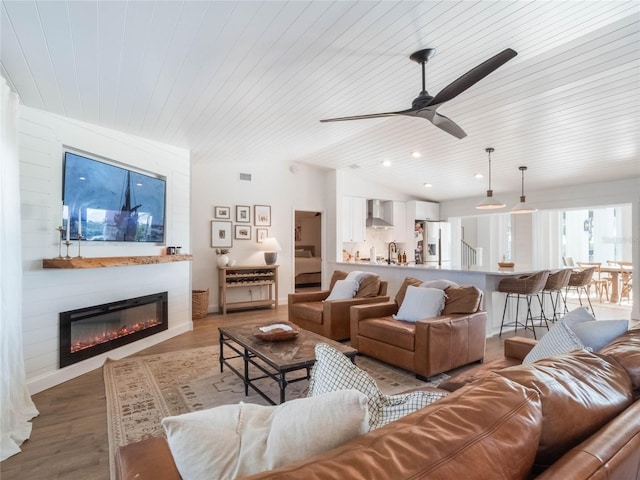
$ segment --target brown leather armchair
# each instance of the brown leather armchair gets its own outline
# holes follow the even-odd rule
[[[399,309],[409,285],[418,286],[423,281],[409,277],[403,283],[393,301],[371,305],[359,305],[351,307],[351,345],[361,353],[415,373],[418,378],[427,379],[432,376],[477,361],[482,361],[485,353],[486,339],[486,312],[482,311],[483,305],[483,293],[474,286],[452,287],[445,289],[446,296],[445,307],[440,316],[432,318],[425,318],[414,323],[397,320],[392,317]]]
[[[347,272],[335,271],[332,277],[329,290],[310,292],[292,293],[288,295],[288,309],[289,321],[305,329],[337,341],[349,339],[350,335],[350,307],[356,305],[385,302],[390,299],[386,294],[388,285],[386,281],[381,281],[377,275],[372,275],[362,283],[354,298],[343,300],[335,300],[325,301],[337,281],[346,278]]]

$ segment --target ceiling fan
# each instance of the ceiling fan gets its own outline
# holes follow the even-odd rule
[[[436,111],[441,105],[457,96],[517,55],[517,52],[512,49],[508,48],[478,65],[445,87],[434,97],[430,96],[426,90],[425,83],[425,66],[428,61],[435,53],[435,49],[428,48],[417,51],[410,56],[410,60],[420,63],[422,68],[422,90],[417,98],[413,100],[411,108],[406,110],[391,112],[343,117],[319,120],[322,122],[330,122],[363,119],[396,116],[401,115],[425,118],[439,128],[459,139],[463,138],[467,135],[457,124],[447,117],[439,114]]]

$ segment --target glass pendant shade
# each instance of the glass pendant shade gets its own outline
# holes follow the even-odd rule
[[[489,209],[497,209],[505,207],[506,205],[505,203],[498,200],[493,197],[493,191],[491,188],[491,154],[494,150],[494,148],[489,147],[485,149],[488,154],[489,164],[489,188],[487,192],[486,198],[477,204],[476,204],[475,208],[484,210]]]
[[[538,210],[526,204],[526,201],[524,193],[524,173],[528,168],[525,166],[518,167],[522,173],[522,188],[521,192],[520,201],[516,206],[511,209],[511,213],[516,214],[534,213]]]

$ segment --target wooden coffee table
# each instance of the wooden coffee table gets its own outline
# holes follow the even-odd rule
[[[277,403],[256,385],[255,381],[269,377],[279,384],[279,403],[283,403],[285,399],[285,390],[288,384],[295,382],[309,379],[310,370],[315,362],[315,344],[320,343],[327,343],[346,355],[355,363],[355,357],[357,350],[348,346],[303,329],[295,339],[281,342],[268,342],[257,339],[253,334],[256,327],[277,322],[261,322],[237,326],[219,327],[220,357],[220,367],[221,373],[225,365],[244,381],[246,396],[250,387],[273,405]],[[228,360],[243,358],[243,371],[237,370]],[[293,378],[286,378],[289,373],[305,369],[305,375]],[[261,373],[254,377],[250,376],[249,365],[254,366]],[[235,353],[231,356],[225,356],[225,347]]]

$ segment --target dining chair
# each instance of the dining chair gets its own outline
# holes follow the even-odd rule
[[[592,267],[596,267],[596,269],[590,283],[587,287],[587,294],[589,294],[589,290],[592,285],[595,289],[596,294],[599,298],[600,303],[602,303],[604,295],[608,302],[610,293],[611,277],[606,274],[603,277],[603,272],[601,272],[601,262],[577,262],[577,264],[581,270]]]
[[[615,261],[607,260],[608,267],[620,269],[617,275],[618,288],[619,292],[618,303],[621,304],[623,298],[626,297],[630,302],[630,298],[632,289],[632,262],[628,261]]]
[[[619,261],[618,264],[620,267],[620,287],[619,304],[621,304],[623,298],[626,297],[630,303],[631,299],[632,285],[633,278],[632,267],[632,262]]]

